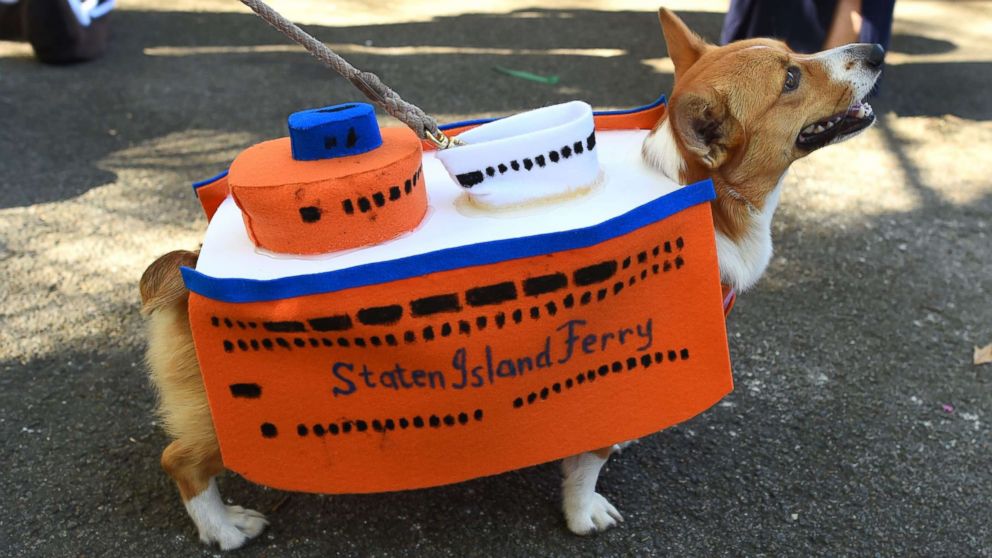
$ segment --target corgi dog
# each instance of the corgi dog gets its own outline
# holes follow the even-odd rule
[[[662,8],[659,19],[675,70],[675,84],[666,113],[642,143],[643,160],[672,180],[685,185],[711,177],[718,197],[711,203],[721,280],[741,291],[752,287],[767,267],[772,251],[770,222],[778,204],[783,177],[792,162],[824,146],[846,140],[870,127],[875,117],[865,100],[880,74],[885,51],[878,45],[854,44],[811,55],[793,53],[783,42],[767,39],[746,40],[719,47],[707,44],[670,11]],[[180,266],[196,267],[197,252],[175,251],[158,258],[144,273],[140,282],[143,312],[147,318],[147,360],[150,376],[159,396],[158,413],[172,442],[164,450],[160,463],[174,481],[202,542],[227,550],[237,548],[262,532],[268,523],[262,513],[223,503],[214,478],[224,470],[197,359],[187,311],[189,293],[180,274]],[[617,509],[595,490],[601,468],[612,453],[627,444],[620,444],[563,459],[563,509],[568,529],[581,536],[613,527],[623,519]]]

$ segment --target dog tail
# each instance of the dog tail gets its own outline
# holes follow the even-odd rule
[[[142,302],[142,310],[146,315],[166,307],[172,306],[179,303],[185,304],[188,298],[188,292],[183,281],[180,270],[180,266],[195,267],[198,257],[198,253],[189,251],[177,250],[159,257],[144,272],[140,281],[140,291]]]

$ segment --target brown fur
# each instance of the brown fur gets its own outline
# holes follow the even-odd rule
[[[184,251],[174,251],[159,258],[149,266],[141,278],[140,287],[143,305],[142,310],[147,316],[148,349],[146,355],[150,378],[158,393],[157,412],[168,435],[174,440],[162,453],[162,467],[176,482],[183,500],[187,501],[207,488],[210,478],[223,471],[220,455],[189,325],[187,308],[188,294],[179,270],[180,266],[195,266],[198,253]]]
[[[748,205],[760,210],[791,163],[809,153],[796,146],[795,139],[802,128],[844,110],[855,100],[848,86],[830,80],[824,68],[808,56],[795,54],[782,42],[769,39],[744,40],[722,47],[707,44],[670,11],[661,9],[659,17],[675,70],[675,84],[669,103],[669,113],[677,145],[687,165],[681,179],[686,184],[712,177],[718,198],[711,204],[715,225],[729,239],[736,241],[746,232],[752,218]],[[786,68],[798,66],[803,74],[798,89],[785,94],[783,88]]]

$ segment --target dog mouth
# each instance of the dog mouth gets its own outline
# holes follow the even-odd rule
[[[812,123],[801,130],[795,144],[800,148],[810,151],[817,149],[835,141],[842,141],[862,131],[871,125],[875,120],[875,115],[870,105],[866,102],[860,101],[853,104],[846,110],[819,121]]]

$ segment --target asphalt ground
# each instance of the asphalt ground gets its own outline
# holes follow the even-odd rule
[[[688,422],[651,436],[609,462],[598,486],[627,518],[621,527],[588,539],[570,535],[558,510],[558,468],[551,464],[437,489],[364,496],[285,494],[227,475],[219,482],[226,499],[267,513],[273,525],[239,556],[571,556],[584,555],[761,556],[992,556],[991,366],[973,366],[972,347],[992,342],[992,161],[991,59],[985,46],[992,26],[992,2],[901,2],[874,129],[855,140],[817,153],[793,166],[774,227],[776,255],[763,282],[742,297],[728,322],[736,388],[723,402]],[[137,279],[152,258],[171,249],[196,247],[206,225],[188,183],[217,173],[245,146],[285,134],[284,118],[297,109],[360,99],[354,89],[301,53],[235,3],[135,0],[114,11],[112,49],[95,63],[66,67],[39,66],[23,44],[0,43],[0,556],[206,556],[220,553],[201,546],[172,485],[157,464],[166,438],[152,416],[154,396],[143,373]],[[292,0],[284,8],[317,35],[443,121],[502,114],[578,98],[600,107],[637,107],[670,90],[672,79],[651,5],[633,2],[528,4],[491,2],[474,9],[448,2],[372,7],[355,1],[329,5]],[[721,2],[681,3],[702,6],[680,14],[705,37],[718,37]],[[493,71],[497,65],[561,78],[555,87],[517,79]]]

